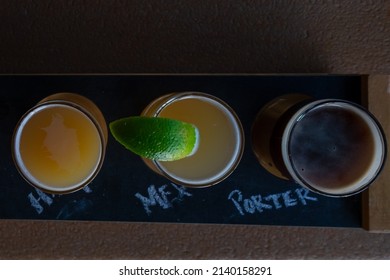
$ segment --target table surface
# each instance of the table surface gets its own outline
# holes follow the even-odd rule
[[[0,20],[0,72],[5,74],[20,73],[291,73],[390,74],[390,3],[386,1],[343,1],[337,2],[297,1],[287,4],[279,1],[167,1],[157,0],[145,1],[73,2],[61,0],[57,1],[1,1]],[[333,258],[386,259],[390,257],[390,234],[371,233],[361,228],[335,228],[268,226],[129,223],[107,222],[76,222],[4,220],[0,222],[0,243],[0,258],[7,258],[181,258],[225,258],[314,259]],[[379,117],[389,119],[388,106],[378,93],[370,96],[370,103]]]

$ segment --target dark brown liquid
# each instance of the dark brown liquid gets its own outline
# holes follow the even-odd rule
[[[310,185],[314,187],[327,188],[333,189],[346,187],[358,182],[361,178],[369,169],[373,161],[375,150],[375,142],[370,128],[364,119],[355,112],[340,106],[324,105],[309,112],[299,121],[296,124],[292,131],[290,146],[290,153],[293,165],[300,177]]]

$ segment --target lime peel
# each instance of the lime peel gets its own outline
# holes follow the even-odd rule
[[[109,124],[110,130],[115,139],[126,148],[136,154],[149,159],[161,161],[172,161],[181,159],[192,155],[197,151],[199,144],[199,133],[198,129],[195,125],[177,120],[173,119],[156,117],[132,116],[114,121]]]

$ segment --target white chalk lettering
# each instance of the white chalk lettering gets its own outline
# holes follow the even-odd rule
[[[292,198],[291,195],[291,191],[287,191],[283,193],[282,192],[283,201],[284,199],[284,204],[286,207],[290,207],[298,205],[297,204],[297,199]]]
[[[253,214],[256,210],[255,206],[252,200],[248,199],[245,199],[244,202],[244,210],[245,208],[246,212],[251,213]]]
[[[180,187],[172,183],[169,186],[173,187],[174,193],[172,191],[166,190],[168,187],[168,185],[163,185],[157,189],[153,184],[148,187],[148,195],[146,196],[139,194],[141,193],[136,193],[135,196],[137,198],[141,201],[146,212],[149,216],[152,212],[151,207],[154,206],[159,206],[163,209],[173,208],[173,202],[183,200],[184,197],[188,197],[192,196],[184,187]]]
[[[307,205],[307,200],[312,201],[317,201],[317,199],[318,198],[309,196],[310,192],[308,189],[302,188],[298,188],[300,189],[296,189],[295,192],[297,194],[298,198],[303,205]]]
[[[245,215],[242,208],[240,203],[238,203],[242,201],[242,194],[239,190],[235,190],[231,192],[228,197],[229,200],[232,200],[236,208],[239,212],[241,215]],[[237,195],[237,199],[234,198],[234,195]]]
[[[260,212],[260,213],[264,211],[263,209],[272,209],[272,205],[263,202],[263,199],[261,195],[256,195],[252,196],[248,199],[243,199],[242,193],[238,190],[235,190],[230,193],[228,197],[234,204],[241,215],[245,215],[243,210],[245,210],[245,212],[253,214],[256,211]],[[242,207],[240,203],[242,203],[243,207]]]
[[[152,212],[150,209],[151,206],[156,206],[158,202],[163,209],[165,209],[169,207],[168,202],[163,200],[157,191],[154,185],[150,185],[148,189],[148,197],[146,197],[140,194],[141,193],[136,193],[135,195],[142,203],[145,210],[147,214],[151,214]]]
[[[178,196],[172,200],[172,202],[176,200],[181,200],[186,196],[190,197],[193,195],[189,193],[188,193],[184,187],[182,186],[178,186],[172,183],[170,184],[177,190],[178,194]]]
[[[236,209],[240,215],[244,216],[246,214],[262,213],[265,210],[269,210],[273,209],[277,210],[283,208],[298,206],[300,204],[306,206],[308,201],[314,202],[318,200],[315,196],[309,196],[310,192],[304,188],[299,188],[292,191],[291,190],[281,193],[271,194],[264,197],[259,194],[250,196],[250,198],[244,198],[242,192],[239,190],[233,190],[228,196],[228,200],[231,200]]]
[[[87,184],[83,189],[84,192],[87,193],[92,193],[92,190]]]
[[[263,202],[263,199],[261,195],[253,195],[255,196],[251,196],[250,200],[254,203],[256,210],[261,213],[261,212],[265,211],[262,209],[272,209],[272,205],[270,205],[266,203]]]
[[[36,211],[39,215],[40,214],[44,211],[46,206],[51,206],[54,202],[54,198],[59,197],[61,197],[61,195],[47,194],[35,187],[35,191],[38,196],[37,198],[32,192],[29,193],[27,197],[31,205]],[[93,192],[92,191],[92,190],[88,185],[83,188],[84,192],[88,194]]]
[[[35,209],[38,214],[41,214],[42,213],[44,209],[42,205],[39,202],[39,197],[37,200],[32,193],[29,193],[28,198],[32,207]]]
[[[265,200],[270,201],[272,200],[273,206],[274,204],[275,209],[279,209],[283,207],[283,206],[279,201],[280,196],[281,198],[281,194],[272,194],[268,196],[265,199]]]
[[[40,201],[44,202],[46,205],[50,206],[53,202],[53,201],[52,197],[54,197],[54,195],[51,197],[40,190],[39,189],[35,189],[36,193],[37,193],[38,197],[35,197],[32,192],[30,194],[29,192],[28,198],[32,207],[36,210],[38,214],[41,214],[44,210],[44,208]]]

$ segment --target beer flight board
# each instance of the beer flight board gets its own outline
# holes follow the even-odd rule
[[[71,220],[138,222],[200,223],[307,226],[336,227],[361,227],[361,194],[346,198],[330,198],[310,192],[295,183],[276,178],[261,167],[252,151],[251,142],[251,126],[259,109],[276,96],[291,93],[302,93],[318,98],[338,98],[361,103],[361,77],[325,75],[312,76],[230,75],[2,75],[0,81],[0,219]],[[245,129],[246,145],[242,160],[233,174],[222,182],[212,187],[199,189],[187,188],[174,184],[151,171],[139,157],[126,150],[110,135],[103,167],[95,180],[82,190],[67,195],[53,195],[44,193],[28,185],[18,173],[13,163],[11,153],[11,141],[14,127],[22,115],[44,97],[57,92],[73,92],[86,96],[97,104],[105,116],[107,123],[126,116],[139,115],[148,103],[160,95],[183,91],[198,91],[212,94],[226,101],[237,113]]]

